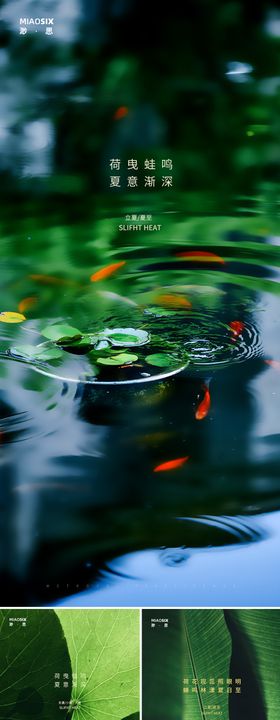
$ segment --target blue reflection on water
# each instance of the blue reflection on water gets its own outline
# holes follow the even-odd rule
[[[88,590],[59,602],[59,606],[157,606],[157,605],[190,607],[195,606],[273,606],[279,597],[280,587],[279,575],[276,571],[279,556],[280,534],[280,511],[267,515],[260,515],[256,519],[264,534],[264,538],[261,542],[235,547],[217,549],[193,550],[186,563],[178,563],[175,567],[161,563],[161,550],[152,550],[132,553],[116,560],[110,566],[112,571],[125,573],[131,577],[120,578],[108,573],[95,586],[94,590]],[[139,579],[139,568],[143,568],[143,577]]]

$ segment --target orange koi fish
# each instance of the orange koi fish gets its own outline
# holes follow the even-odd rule
[[[166,307],[166,306],[179,309],[189,308],[193,307],[192,306],[191,302],[187,299],[178,295],[168,294],[163,294],[156,297],[155,303]]]
[[[182,466],[183,464],[189,460],[190,456],[186,456],[184,457],[178,458],[173,460],[167,461],[155,467],[153,471],[156,472],[167,471],[176,469]]]
[[[18,309],[20,313],[23,313],[28,310],[32,307],[37,303],[37,298],[33,296],[34,297],[29,296],[31,297],[27,297],[21,300],[18,305]]]
[[[268,359],[267,359],[263,361],[274,369],[280,371],[280,361]]]
[[[102,268],[91,275],[90,280],[93,282],[97,282],[105,279],[114,273],[118,269],[126,264],[126,261],[120,261],[120,262],[109,264],[109,265]]]
[[[241,321],[232,321],[228,324],[231,329],[233,333],[233,334],[236,338],[241,334],[245,327],[245,324]]]
[[[43,285],[75,285],[77,284],[73,281],[62,278],[58,278],[58,277],[41,274],[30,274],[29,278]]]
[[[196,250],[194,251],[185,251],[176,253],[176,257],[178,257],[195,260],[203,262],[216,262],[221,264],[225,264],[225,260],[221,257],[213,253],[205,251],[200,251]]]
[[[204,387],[205,393],[203,399],[199,404],[196,410],[195,414],[195,418],[198,420],[203,420],[208,414],[210,409],[211,403],[211,401],[209,389],[206,385],[202,386]]]

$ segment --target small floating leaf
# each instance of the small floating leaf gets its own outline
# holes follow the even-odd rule
[[[47,348],[43,349],[43,347],[41,350],[36,352],[36,359],[45,360],[50,360],[57,359],[62,357],[62,351],[58,348],[51,348],[47,349]]]
[[[88,335],[78,336],[75,335],[74,337],[64,337],[58,341],[61,345],[67,349],[83,347],[87,346],[90,350],[91,345],[95,344],[98,340],[98,336],[92,336]]]
[[[110,338],[110,339],[113,344],[125,344],[123,343],[130,344],[134,344],[138,342],[138,340],[134,335],[130,335],[125,333],[114,333]]]
[[[157,317],[166,317],[178,314],[178,313],[177,309],[169,310],[165,308],[151,306],[151,307],[147,308],[144,310],[144,314],[149,315],[151,315]]]
[[[23,314],[15,312],[7,311],[5,311],[0,313],[0,322],[9,323],[18,323],[22,322],[26,320],[26,318]]]
[[[112,330],[110,329],[106,329],[102,332],[102,336],[110,341],[111,344],[117,346],[128,346],[135,345],[139,346],[145,344],[149,341],[149,334],[145,331],[139,329],[129,328],[117,328]]]
[[[45,337],[55,342],[62,341],[68,339],[81,338],[82,334],[78,329],[66,324],[56,325],[51,325],[45,328],[40,333]]]
[[[145,357],[147,363],[158,367],[168,367],[173,364],[179,361],[170,355],[165,353],[155,353],[157,354],[152,354]]]
[[[130,364],[138,360],[138,356],[134,354],[125,353],[121,353],[118,355],[113,356],[115,357],[110,357],[98,358],[97,361],[99,364],[108,365],[115,365],[117,366],[125,364]]]
[[[11,349],[11,353],[17,355],[28,358],[32,360],[51,360],[60,358],[64,354],[59,348],[53,347],[43,347],[28,345],[20,345],[22,346],[12,347]]]

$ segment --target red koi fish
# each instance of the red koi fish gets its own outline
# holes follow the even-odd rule
[[[280,371],[280,361],[268,359],[267,359],[263,361],[274,369]]]
[[[203,420],[208,414],[210,409],[211,403],[211,401],[209,389],[205,384],[203,387],[205,392],[204,395],[203,399],[199,404],[196,410],[195,414],[195,418],[198,420]]]
[[[241,321],[236,321],[231,321],[229,324],[229,326],[235,338],[239,337],[245,327],[245,324]]]
[[[115,112],[113,116],[114,121],[115,120],[118,120],[122,119],[128,115],[129,111],[128,107],[126,106],[120,106]]]
[[[153,471],[155,472],[159,472],[173,470],[179,468],[189,460],[190,456],[187,456],[179,458],[173,460],[167,461],[155,467]]]
[[[97,282],[105,279],[110,276],[121,267],[125,265],[127,263],[124,261],[120,261],[120,262],[109,264],[109,265],[102,268],[91,275],[90,280],[93,282]]]
[[[225,260],[221,257],[216,254],[210,252],[204,251],[194,250],[196,251],[185,251],[176,253],[176,257],[179,257],[198,261],[203,262],[214,262],[222,264],[225,264]]]

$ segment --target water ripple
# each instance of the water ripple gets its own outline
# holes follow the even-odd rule
[[[178,517],[177,520],[189,523],[196,523],[200,525],[204,525],[208,528],[212,528],[228,538],[227,542],[236,543],[246,543],[258,541],[263,538],[263,533],[256,524],[254,519],[242,516],[218,516],[205,515],[197,517]]]

